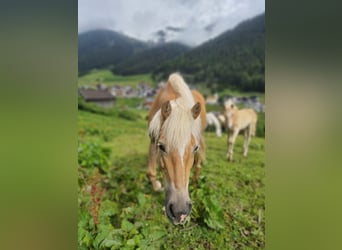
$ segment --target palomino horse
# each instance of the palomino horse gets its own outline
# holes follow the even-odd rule
[[[257,116],[256,112],[252,109],[243,109],[239,110],[233,102],[229,98],[225,103],[224,107],[225,111],[226,122],[228,134],[228,144],[227,157],[229,161],[233,161],[233,147],[237,136],[240,130],[244,130],[244,135],[243,156],[247,156],[248,151],[248,147],[251,139],[251,136],[255,136],[256,126],[257,120]]]
[[[154,190],[162,190],[161,184],[156,177],[156,162],[161,167],[164,177],[166,197],[165,204],[166,213],[170,220],[175,224],[184,224],[188,215],[190,214],[192,206],[188,190],[190,170],[194,164],[195,168],[194,178],[196,182],[201,168],[200,164],[204,159],[204,153],[205,147],[203,135],[203,131],[206,125],[206,118],[205,101],[201,94],[196,91],[191,91],[180,75],[176,73],[170,75],[167,84],[159,91],[151,108],[149,115],[149,129],[150,143],[149,152],[148,175]]]

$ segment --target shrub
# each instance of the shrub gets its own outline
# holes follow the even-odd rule
[[[117,111],[115,109],[111,108],[103,108],[93,103],[88,103],[81,97],[79,97],[78,100],[78,109],[80,110],[87,111],[92,113],[104,115],[109,116],[113,116],[117,115]]]
[[[110,164],[109,158],[111,153],[111,152],[110,148],[102,147],[99,143],[90,141],[85,143],[80,143],[78,147],[78,164],[82,167],[87,167],[85,168],[94,167],[98,167],[102,170],[106,170]]]
[[[78,109],[81,110],[97,114],[108,116],[113,116],[118,117],[131,121],[136,121],[142,117],[133,109],[132,108],[137,106],[138,105],[134,105],[141,99],[135,98],[125,98],[125,99],[127,103],[132,105],[132,107],[128,107],[127,105],[123,105],[124,101],[121,100],[121,106],[116,105],[116,106],[109,108],[103,108],[93,103],[88,103],[84,101],[81,97],[79,97],[78,102]],[[131,102],[130,99],[134,99]]]
[[[138,120],[141,117],[138,114],[129,110],[121,110],[118,115],[119,117],[127,120],[134,121]]]
[[[196,205],[193,209],[193,217],[197,223],[206,225],[208,227],[215,230],[220,230],[224,228],[224,224],[223,211],[219,204],[218,199],[215,194],[208,186],[205,182],[205,178],[200,179],[200,187],[192,191],[192,197],[197,201]]]

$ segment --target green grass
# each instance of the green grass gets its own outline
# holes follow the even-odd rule
[[[87,74],[78,78],[78,85],[79,87],[85,85],[90,86],[94,86],[100,82],[103,84],[108,85],[130,86],[135,87],[141,82],[146,82],[150,84],[151,85],[154,83],[150,75],[151,74],[147,74],[128,76],[121,76],[113,74],[110,70],[92,70]]]
[[[235,163],[229,163],[225,157],[227,148],[226,136],[219,138],[212,132],[206,132],[205,136],[207,147],[206,156],[206,162],[203,166],[198,189],[194,189],[192,182],[190,182],[190,190],[193,207],[191,218],[184,226],[174,226],[168,220],[163,210],[164,194],[153,192],[149,181],[146,176],[149,139],[147,133],[146,111],[135,111],[138,118],[131,120],[119,115],[122,109],[111,115],[104,115],[82,111],[78,113],[79,139],[80,146],[87,145],[91,142],[96,142],[94,151],[101,152],[103,147],[112,150],[109,159],[110,165],[93,167],[85,165],[79,167],[79,212],[78,235],[79,249],[260,249],[265,247],[265,188],[264,184],[265,174],[265,142],[264,138],[252,138],[248,158],[242,157],[242,136],[238,137],[235,148]],[[98,219],[98,224],[94,225],[94,217]]]

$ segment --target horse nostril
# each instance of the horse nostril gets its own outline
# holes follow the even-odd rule
[[[175,223],[180,224],[178,223],[184,224],[188,215],[191,213],[192,205],[192,203],[190,202],[186,202],[181,205],[173,203],[169,203],[166,207],[168,217]]]
[[[173,203],[169,204],[169,209],[168,209],[170,213],[171,216],[175,218],[176,217],[173,210],[173,204],[171,204]]]
[[[188,203],[189,214],[191,212],[192,208],[192,203]]]

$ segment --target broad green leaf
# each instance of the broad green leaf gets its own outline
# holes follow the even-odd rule
[[[146,198],[145,198],[144,194],[140,193],[138,193],[137,198],[138,198],[138,202],[140,206],[144,206],[146,202]]]
[[[134,225],[128,221],[124,219],[122,222],[121,226],[122,230],[126,231],[127,232],[133,231],[131,230],[134,229]]]
[[[122,243],[116,240],[106,239],[101,243],[101,246],[108,247],[108,248],[111,247],[116,246],[114,247],[119,247],[123,244]]]
[[[166,235],[166,232],[164,231],[156,231],[152,232],[150,236],[153,241],[154,239],[154,241],[159,239]]]
[[[106,200],[101,203],[100,214],[102,216],[111,216],[119,213],[119,208],[118,204],[109,200]]]
[[[135,246],[135,239],[134,238],[132,239],[127,240],[127,243],[125,243],[129,246]]]

